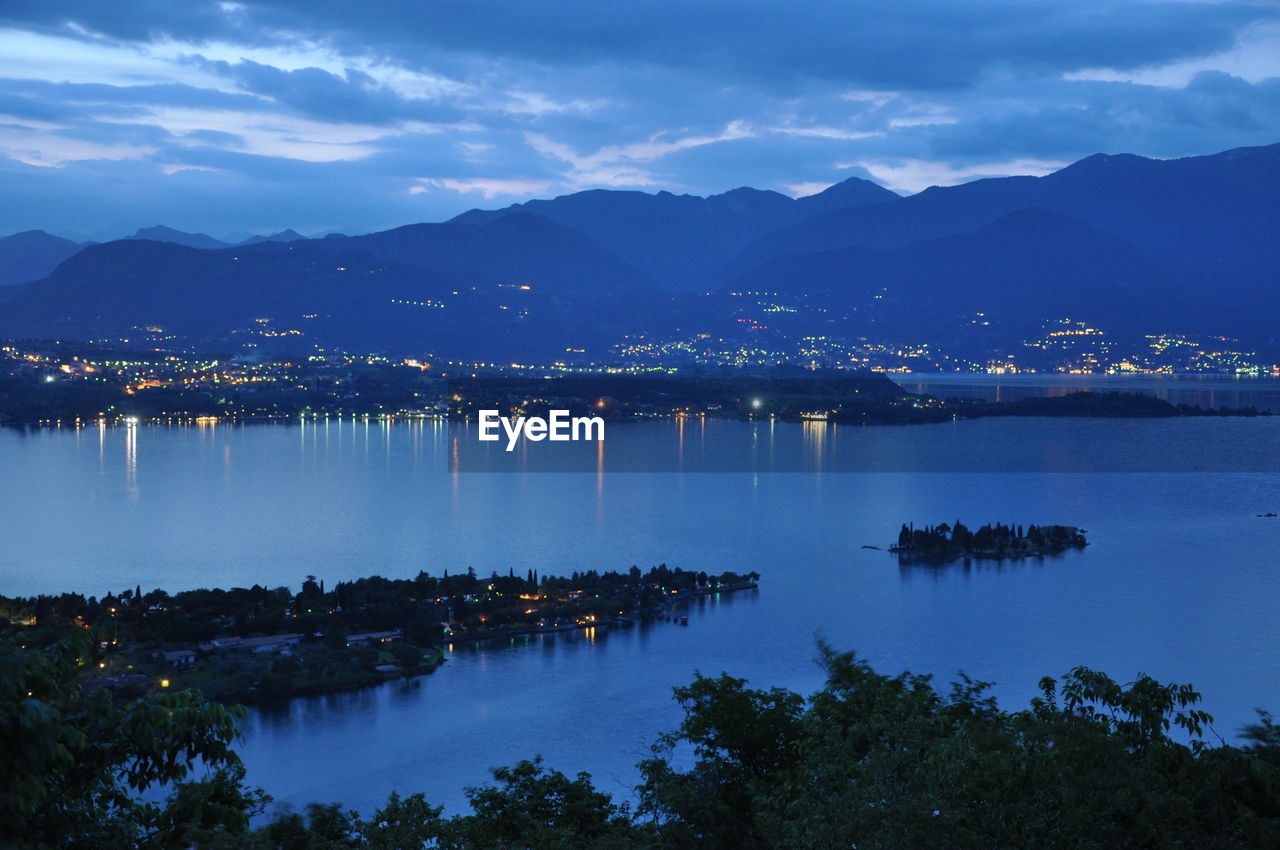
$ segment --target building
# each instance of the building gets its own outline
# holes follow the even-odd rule
[[[195,666],[197,658],[196,652],[190,648],[170,651],[163,651],[155,653],[155,659],[176,670],[190,669]]]
[[[301,634],[291,633],[283,634],[252,637],[245,638],[232,636],[214,638],[210,641],[199,645],[200,651],[231,650],[258,652],[280,652],[298,644],[301,638]]]
[[[356,646],[367,646],[382,643],[396,642],[403,639],[403,632],[399,629],[389,631],[382,631],[354,634],[346,636],[346,643],[347,647]]]

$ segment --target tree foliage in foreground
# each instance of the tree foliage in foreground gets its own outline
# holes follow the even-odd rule
[[[675,692],[685,716],[679,728],[659,738],[651,758],[641,764],[643,780],[634,811],[595,788],[585,773],[572,779],[533,760],[495,770],[493,784],[467,790],[470,812],[449,817],[419,794],[392,798],[366,820],[335,805],[315,804],[250,830],[250,817],[262,810],[266,796],[245,787],[243,771],[231,750],[234,716],[189,694],[113,703],[103,694],[82,695],[67,687],[78,653],[74,645],[22,651],[8,644],[0,661],[0,733],[6,769],[0,772],[0,844],[6,847],[395,848],[458,850],[686,848],[1050,848],[1073,847],[1223,848],[1280,846],[1280,730],[1265,713],[1238,747],[1207,739],[1211,718],[1198,708],[1200,695],[1187,685],[1164,685],[1144,675],[1125,685],[1086,667],[1041,682],[1040,693],[1024,711],[1002,711],[984,684],[964,677],[941,692],[927,675],[882,675],[852,654],[820,648],[827,683],[808,699],[785,689],[751,689],[742,678],[700,676]],[[166,780],[172,793],[164,803],[142,803],[137,792]],[[187,775],[197,757],[208,767],[202,779]]]
[[[686,716],[679,730],[661,740],[657,757],[645,764],[641,814],[655,827],[658,846],[719,848],[810,847],[953,847],[960,848],[1157,847],[1280,847],[1280,737],[1268,717],[1247,731],[1248,747],[1210,746],[1203,737],[1211,718],[1196,707],[1201,696],[1187,685],[1163,685],[1144,675],[1124,686],[1096,671],[1076,667],[1060,681],[1046,677],[1027,711],[1001,712],[984,683],[963,678],[941,694],[926,675],[881,676],[853,655],[822,648],[827,685],[806,702],[785,691],[759,691],[732,677],[704,678],[676,691]],[[667,753],[691,745],[695,761],[689,770],[675,770]]]
[[[261,807],[262,795],[242,788],[243,771],[232,748],[237,713],[220,705],[205,703],[196,692],[162,693],[143,699],[115,702],[104,688],[83,693],[70,682],[90,652],[87,632],[41,648],[23,646],[21,633],[0,634],[0,828],[0,847],[131,847],[148,841],[154,846],[186,846],[178,836],[198,833],[202,825],[220,833],[247,834],[251,815]],[[169,806],[144,801],[140,795],[151,787],[168,783],[177,787]],[[197,760],[213,772],[199,787],[181,785]],[[203,800],[193,797],[201,788],[207,793]]]

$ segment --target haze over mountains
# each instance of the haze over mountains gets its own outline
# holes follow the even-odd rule
[[[905,197],[856,177],[804,199],[744,187],[712,197],[595,190],[361,236],[305,239],[290,231],[229,246],[210,237],[154,227],[110,244],[83,246],[33,231],[0,240],[0,282],[31,280],[0,304],[0,336],[83,338],[125,337],[133,328],[155,326],[204,346],[239,345],[250,327],[279,329],[254,345],[319,344],[498,358],[579,354],[603,360],[624,337],[673,338],[701,333],[757,339],[814,335],[921,341],[961,339],[997,348],[1015,346],[1044,321],[1071,317],[1123,334],[1163,332],[1231,335],[1263,349],[1276,349],[1275,317],[1280,314],[1280,144],[1163,162],[1130,155],[1090,157],[1047,176],[985,179]]]
[[[202,233],[188,233],[161,225],[141,228],[128,238],[171,243],[207,250],[268,242],[289,242],[304,239],[302,235],[290,229],[267,235],[256,235],[238,239],[220,240]]]

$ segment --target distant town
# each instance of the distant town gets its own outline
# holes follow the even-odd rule
[[[909,394],[888,377],[904,371],[975,371],[995,374],[1169,374],[1190,373],[1264,377],[1280,375],[1280,366],[1256,362],[1252,353],[1232,350],[1229,340],[1193,340],[1173,336],[1151,337],[1147,356],[1119,355],[1102,331],[1077,323],[1062,323],[1026,346],[1035,356],[979,364],[934,357],[928,346],[854,348],[834,340],[805,338],[805,359],[782,351],[718,349],[710,338],[683,360],[671,355],[646,364],[637,354],[616,362],[497,363],[317,350],[295,356],[267,356],[250,348],[224,355],[200,354],[175,345],[160,328],[141,329],[137,338],[79,343],[64,341],[9,341],[0,346],[0,424],[47,425],[156,423],[189,424],[344,415],[401,418],[473,418],[481,407],[518,415],[559,407],[606,418],[696,416],[822,420],[868,424],[924,422],[995,415],[1072,415],[1159,416],[1197,413],[1149,398],[1102,402],[1097,398],[1030,400],[1001,405]],[[277,333],[265,322],[259,334]]]
[[[943,341],[919,338],[898,340],[811,334],[790,335],[771,326],[771,315],[802,312],[822,312],[803,297],[786,298],[775,293],[731,293],[743,301],[738,319],[744,335],[728,337],[706,333],[664,338],[637,336],[614,348],[621,368],[723,366],[750,368],[790,363],[815,368],[856,369],[894,373],[958,372],[996,374],[1073,374],[1084,375],[1169,374],[1280,375],[1280,366],[1234,338],[1209,335],[1198,336],[1171,333],[1117,334],[1072,318],[1045,320],[1038,334],[1026,337],[1016,348],[985,346],[979,331],[991,324],[983,313],[975,313],[968,319],[970,334],[960,334]]]

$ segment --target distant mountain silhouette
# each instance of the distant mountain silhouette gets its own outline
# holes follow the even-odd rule
[[[744,274],[757,280],[774,259],[852,248],[906,249],[915,243],[973,232],[1021,209],[1040,208],[1082,222],[1124,241],[1134,250],[1176,272],[1166,287],[1171,298],[1195,307],[1185,317],[1200,330],[1250,336],[1266,347],[1280,344],[1272,317],[1280,310],[1280,290],[1275,283],[1280,261],[1280,240],[1274,236],[1280,219],[1280,145],[1232,150],[1217,155],[1162,161],[1130,155],[1094,155],[1047,176],[986,179],[951,187],[934,187],[895,204],[836,210],[766,235],[740,253],[707,283],[707,288],[722,288]],[[1060,285],[1090,286],[1087,267],[1075,263],[1077,279],[1059,274]],[[857,252],[842,259],[830,256],[822,263],[853,262]],[[901,262],[921,254],[905,249],[896,255]],[[845,269],[856,276],[856,265]]]
[[[236,243],[238,245],[251,245],[266,242],[274,242],[287,243],[305,239],[305,237],[291,229],[288,229],[267,235],[256,235],[248,237]]]
[[[364,235],[303,239],[290,230],[228,248],[197,250],[171,243],[184,235],[166,228],[141,230],[166,240],[129,239],[88,248],[37,231],[0,239],[0,267],[8,282],[33,281],[0,292],[0,336],[118,337],[147,324],[164,326],[208,345],[237,348],[250,336],[266,347],[298,343],[297,335],[263,335],[261,326],[303,329],[308,344],[415,352],[468,353],[490,359],[530,355],[552,360],[569,349],[602,356],[625,337],[667,338],[724,332],[772,342],[809,335],[941,344],[951,339],[1013,352],[1046,321],[1071,318],[1131,336],[1164,331],[1239,337],[1245,345],[1279,356],[1280,264],[1280,145],[1165,161],[1126,155],[1089,157],[1045,177],[983,179],[902,198],[867,181],[851,179],[805,199],[746,188],[708,197],[597,190]],[[767,303],[770,296],[732,293],[779,293],[791,306]]]
[[[1153,255],[1215,275],[1228,274],[1250,278],[1280,262],[1280,240],[1273,237],[1280,215],[1280,144],[1266,147],[1238,149],[1215,155],[1162,161],[1130,155],[1094,155],[1042,178],[1018,177],[979,180],[956,186],[930,188],[889,207],[853,207],[832,211],[762,237],[735,257],[724,269],[725,279],[775,257],[850,247],[890,248],[975,230],[1018,209],[1038,207],[1084,221],[1124,239]]]
[[[831,186],[817,193],[796,199],[796,205],[805,218],[840,209],[890,202],[901,200],[901,196],[871,181],[862,178],[852,177]]]
[[[202,233],[188,233],[161,225],[141,228],[128,238],[163,242],[201,249],[216,249],[228,247],[228,244]]]
[[[0,238],[0,286],[5,286],[24,283],[44,277],[60,263],[81,250],[85,245],[48,234],[41,230],[31,230]]]
[[[453,219],[455,223],[481,224],[522,213],[533,213],[586,234],[650,276],[663,289],[676,292],[696,290],[704,284],[709,274],[756,238],[809,217],[850,206],[899,202],[901,197],[869,181],[853,177],[818,194],[796,200],[776,192],[742,188],[708,197],[634,191],[590,190],[547,200],[536,200],[493,211],[472,210]]]
[[[895,335],[913,337],[928,329],[926,336],[986,322],[999,325],[1000,332],[1016,341],[1039,328],[1044,319],[1069,317],[1103,325],[1112,331],[1171,330],[1193,331],[1199,305],[1187,276],[1170,264],[1147,255],[1129,243],[1078,220],[1036,207],[1012,211],[977,231],[888,249],[858,247],[784,257],[769,261],[736,278],[727,288],[734,291],[767,291],[806,296],[855,322]]]
[[[0,312],[0,335],[70,338],[136,336],[141,327],[157,326],[213,347],[235,348],[250,340],[266,351],[313,343],[391,352],[553,357],[568,347],[600,349],[665,307],[651,281],[582,235],[535,216],[521,214],[484,226],[457,224],[414,225],[368,236],[263,242],[211,251],[149,240],[124,239],[85,250],[62,264],[50,276],[14,295]],[[300,330],[302,334],[278,336],[275,331]]]
[[[612,252],[582,234],[537,215],[523,213],[503,216],[483,225],[456,221],[432,224],[416,224],[362,236],[331,236],[313,242],[328,251],[360,251],[386,260],[432,268],[470,282],[532,284],[562,296],[590,296],[629,293],[657,296],[655,284]]]

